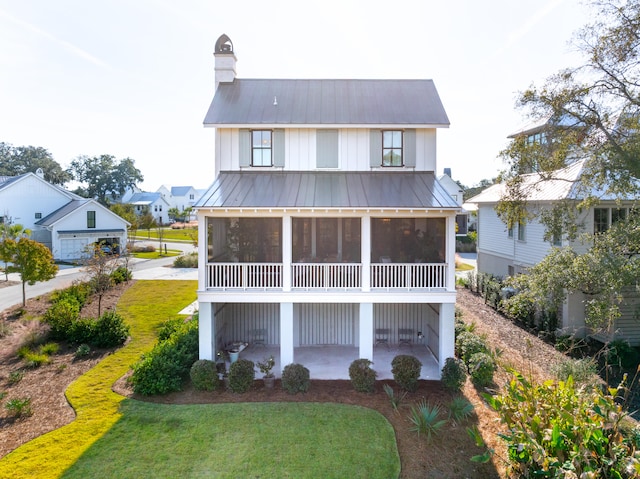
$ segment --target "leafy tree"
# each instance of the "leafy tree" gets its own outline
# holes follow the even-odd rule
[[[7,239],[13,252],[11,261],[12,265],[8,267],[9,272],[15,272],[19,273],[22,281],[23,305],[26,306],[26,297],[25,284],[34,285],[36,282],[47,281],[55,277],[58,270],[58,266],[54,263],[52,254],[48,248],[40,243],[23,236],[17,240]]]
[[[87,258],[84,262],[83,270],[89,274],[89,282],[95,295],[98,297],[98,316],[101,316],[101,302],[105,293],[110,290],[113,285],[112,274],[120,265],[120,257],[116,254],[110,254],[102,248],[103,244],[91,244],[86,247]]]
[[[489,187],[496,183],[496,178],[490,180],[485,178],[475,185],[470,187],[466,187],[463,185],[460,186],[463,188],[463,200],[465,201],[472,197],[477,195]]]
[[[29,229],[25,229],[21,224],[12,224],[2,223],[0,226],[0,258],[5,264],[4,268],[5,274],[5,281],[8,281],[9,267],[8,263],[12,262],[15,252],[15,241],[22,236],[28,236],[32,233]]]
[[[21,146],[15,147],[9,143],[0,142],[0,175],[11,176],[17,176],[26,173],[31,172],[35,173],[39,167],[43,170],[45,180],[53,184],[59,185],[63,185],[72,179],[72,175],[68,172],[62,169],[61,165],[54,160],[50,152],[44,148],[31,146]]]
[[[102,155],[94,157],[83,155],[72,161],[69,170],[75,179],[85,185],[75,191],[83,196],[94,198],[104,205],[108,205],[110,201],[115,200],[118,195],[123,195],[128,188],[132,188],[138,183],[143,181],[143,174],[134,166],[134,160],[127,158],[117,160],[113,155]]]
[[[640,183],[634,178],[640,178],[640,61],[640,0],[596,0],[591,3],[597,11],[596,20],[577,33],[573,43],[584,56],[584,63],[576,68],[567,68],[552,76],[540,87],[534,86],[519,95],[519,103],[541,127],[538,142],[519,135],[501,154],[508,167],[500,176],[507,186],[506,193],[497,208],[498,213],[509,227],[536,217],[547,227],[546,240],[561,234],[586,244],[588,252],[580,254],[570,251],[554,251],[539,267],[531,268],[529,282],[540,300],[561,301],[567,292],[582,291],[589,294],[587,317],[591,324],[608,326],[619,314],[619,302],[626,288],[634,286],[638,276],[637,253],[640,249],[639,225],[637,215],[629,215],[622,226],[597,235],[584,234],[579,237],[578,220],[585,210],[597,204],[602,196],[623,200],[640,197]],[[527,203],[528,193],[538,187],[538,183],[554,179],[562,182],[554,173],[577,160],[584,161],[584,174],[572,185],[577,200],[559,202],[550,209],[537,209]],[[538,181],[524,181],[523,174],[536,173]],[[559,272],[552,279],[549,270]]]

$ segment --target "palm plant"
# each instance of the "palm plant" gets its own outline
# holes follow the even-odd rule
[[[417,432],[419,434],[425,434],[428,442],[430,442],[432,437],[436,435],[448,421],[439,418],[441,410],[439,405],[431,405],[423,399],[417,407],[411,407],[411,414],[409,418],[413,426],[409,429],[413,432]]]

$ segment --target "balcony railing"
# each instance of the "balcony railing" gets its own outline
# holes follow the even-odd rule
[[[370,265],[370,290],[401,291],[447,289],[447,265],[440,263],[375,263]],[[283,265],[278,263],[208,263],[206,271],[206,289],[227,290],[272,290],[281,291],[283,287]],[[362,263],[293,263],[291,267],[291,289],[307,291],[328,290],[360,290],[362,286]]]

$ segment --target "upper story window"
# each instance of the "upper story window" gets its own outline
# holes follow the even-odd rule
[[[514,232],[513,227],[509,227],[508,230],[508,238],[513,238],[514,236]]]
[[[399,167],[403,166],[403,131],[391,130],[389,131],[382,131],[382,166],[395,167]]]
[[[87,211],[87,228],[96,228],[96,212],[94,211]]]
[[[594,208],[594,234],[605,232],[615,223],[626,220],[628,214],[633,215],[635,211],[634,209],[629,210],[626,208]]]
[[[526,239],[526,228],[525,223],[522,222],[518,224],[518,229],[517,234],[519,242],[520,241],[525,241]]]
[[[251,166],[265,166],[269,167],[273,165],[272,160],[272,130],[253,130],[251,133]]]
[[[36,212],[35,215],[35,219],[41,219],[42,217],[42,213],[40,212]]]
[[[189,197],[190,200],[194,200],[194,194],[190,194]]]

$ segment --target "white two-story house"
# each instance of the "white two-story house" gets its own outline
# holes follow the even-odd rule
[[[236,78],[236,57],[230,39],[223,34],[215,45],[215,94],[203,124],[214,130],[215,142],[214,182],[195,204],[199,226],[199,271],[198,282],[200,358],[211,359],[231,342],[277,347],[279,368],[295,362],[311,350],[331,366],[340,366],[346,372],[352,359],[372,359],[377,370],[376,355],[391,348],[422,358],[423,376],[438,379],[446,358],[454,355],[455,253],[455,221],[459,206],[436,180],[436,131],[450,124],[432,80],[320,80],[246,79]],[[338,348],[348,354],[331,355]]]

